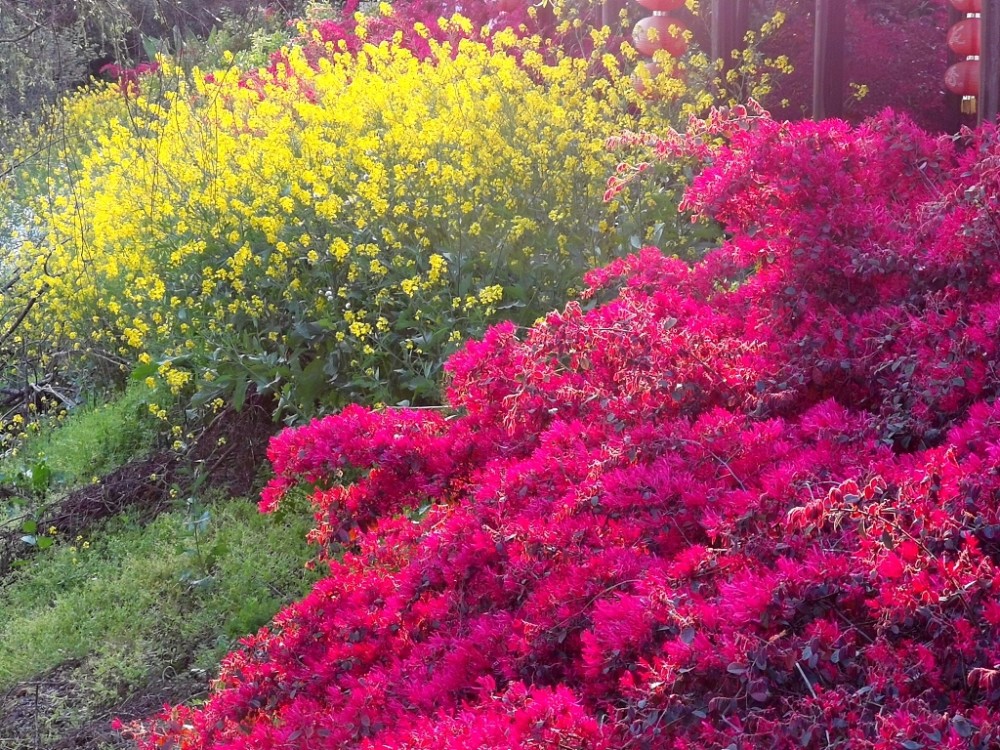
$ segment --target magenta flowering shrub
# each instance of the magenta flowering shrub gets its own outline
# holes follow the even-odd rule
[[[331,574],[226,658],[208,701],[201,708],[171,707],[134,732],[142,749],[606,748],[899,750],[997,747],[1000,739],[1000,406],[996,400],[1000,359],[1000,141],[994,128],[952,139],[931,139],[905,119],[884,116],[854,128],[838,122],[788,124],[740,112],[696,125],[685,137],[630,139],[656,156],[700,159],[704,167],[687,194],[687,207],[722,221],[731,239],[693,267],[651,248],[589,274],[586,307],[574,302],[524,332],[502,323],[449,361],[451,411],[350,409],[277,436],[269,449],[276,475],[261,500],[264,511],[276,510],[292,487],[306,488],[317,513],[314,537]]]
[[[99,73],[116,82],[121,91],[127,95],[137,94],[139,90],[140,79],[156,73],[159,69],[159,64],[155,62],[139,63],[130,67],[111,62],[101,67]]]

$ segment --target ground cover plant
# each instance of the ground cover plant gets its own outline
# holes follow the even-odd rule
[[[183,455],[163,450],[162,422],[149,413],[148,404],[156,395],[139,382],[122,395],[29,422],[0,460],[0,744],[5,750],[45,747],[123,747],[126,743],[109,728],[114,715],[145,716],[168,700],[188,700],[202,692],[221,655],[240,637],[264,624],[281,606],[301,596],[314,575],[302,569],[312,555],[305,542],[308,516],[300,505],[278,518],[262,518],[245,496],[254,486],[267,436],[274,432],[270,411],[255,402],[238,414],[223,410]]]
[[[6,447],[0,463],[0,579],[9,573],[12,567],[25,566],[33,553],[45,550],[87,526],[88,520],[113,515],[113,508],[142,503],[142,492],[131,492],[120,501],[82,502],[86,495],[96,496],[117,490],[111,475],[123,465],[146,459],[150,467],[144,474],[155,472],[159,460],[146,458],[155,452],[162,426],[147,410],[151,394],[146,387],[133,387],[125,393],[98,404],[80,405],[71,411],[47,409],[47,401],[41,401],[41,409],[29,410],[29,420],[15,414],[0,440]]]
[[[42,462],[49,468],[51,482],[64,490],[93,481],[128,461],[151,453],[156,444],[160,426],[147,408],[153,395],[149,390],[136,384],[121,394],[106,396],[99,401],[74,405],[71,412],[66,408],[46,410],[47,403],[42,404],[42,418],[30,421],[25,419],[10,420],[7,441],[8,449],[0,462],[0,476],[8,478]]]
[[[95,529],[86,537],[68,539],[21,574],[11,577],[0,590],[3,603],[0,629],[4,634],[0,655],[0,693],[16,682],[47,671],[66,660],[85,659],[98,664],[108,680],[147,680],[150,666],[158,663],[211,668],[212,661],[188,646],[204,642],[204,631],[217,631],[222,638],[255,630],[302,587],[302,564],[309,556],[302,544],[288,544],[288,535],[303,531],[302,519],[290,516],[287,523],[272,523],[252,513],[248,502],[201,503],[193,514],[181,502],[179,510],[161,515],[147,527],[117,519],[107,529]],[[254,565],[244,565],[245,557],[256,548],[261,555]],[[91,684],[95,691],[116,689],[114,685]],[[104,607],[105,597],[117,602],[115,607]],[[155,609],[155,618],[143,614]],[[220,618],[230,620],[218,628]],[[204,651],[217,645],[209,641]]]
[[[205,705],[170,707],[151,722],[130,728],[143,748],[611,748],[988,748],[1000,741],[998,607],[1000,292],[1000,137],[994,127],[952,138],[931,138],[903,117],[885,115],[855,128],[837,121],[788,124],[741,110],[695,123],[683,137],[623,136],[616,145],[638,148],[634,172],[659,158],[697,158],[704,166],[686,196],[686,207],[722,222],[730,239],[692,266],[652,248],[589,274],[586,306],[574,302],[525,331],[507,322],[448,361],[450,412],[355,407],[277,436],[269,451],[276,474],[260,504],[273,512],[294,487],[311,491],[318,522],[310,537],[326,557],[330,575],[227,657]]]
[[[30,566],[4,578],[0,588],[0,744],[4,747],[50,747],[81,732],[89,744],[96,736],[111,743],[110,718],[147,693],[188,698],[199,693],[223,654],[238,637],[258,629],[284,604],[302,595],[310,578],[301,566],[311,556],[302,537],[306,529],[305,514],[290,514],[279,523],[258,515],[252,503],[240,498],[186,507],[183,502],[146,525],[118,517],[83,534],[59,540],[35,558]],[[146,713],[158,704],[155,699],[145,707]],[[38,737],[44,745],[31,744]]]

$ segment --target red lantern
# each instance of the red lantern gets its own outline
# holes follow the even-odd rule
[[[635,0],[639,5],[649,10],[656,12],[663,12],[675,10],[681,7],[685,4],[685,0]]]
[[[950,0],[955,9],[962,13],[977,13],[982,11],[982,0]]]
[[[944,77],[945,86],[953,93],[964,96],[975,96],[979,94],[980,72],[980,62],[976,60],[965,60],[948,67]]]
[[[687,48],[687,43],[683,37],[686,27],[674,18],[664,15],[654,15],[640,20],[633,29],[633,44],[640,53],[651,57],[654,52],[661,49],[666,50],[672,57],[678,57],[684,53]]]
[[[980,18],[966,18],[953,25],[949,30],[947,36],[947,43],[951,50],[957,55],[965,57],[980,54]]]

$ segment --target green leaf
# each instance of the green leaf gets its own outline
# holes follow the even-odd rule
[[[158,369],[158,364],[154,362],[148,362],[150,363],[141,364],[134,368],[130,377],[132,381],[137,382],[143,381],[148,377],[150,377],[156,373]]]
[[[155,60],[157,55],[159,52],[160,45],[158,40],[152,38],[142,34],[142,42],[143,50],[145,53],[148,60]]]
[[[211,520],[211,516],[210,511],[206,509],[202,513],[194,522],[196,530],[200,533],[206,530]]]
[[[52,472],[50,467],[43,461],[35,464],[31,470],[31,487],[34,492],[38,494],[44,493],[50,487],[52,476]]]
[[[318,400],[327,383],[325,370],[325,359],[318,358],[311,361],[302,372],[298,379],[298,383],[296,389],[298,393],[298,401],[303,404],[312,404]]]
[[[293,330],[303,341],[310,342],[314,340],[321,331],[322,329],[315,325],[306,321],[299,321],[294,325]]]
[[[35,534],[37,531],[37,522],[32,519],[27,519],[22,525],[22,531],[26,534]]]
[[[47,549],[53,545],[54,541],[51,537],[45,536],[41,536],[37,538],[37,547],[41,550]]]
[[[243,377],[239,377],[236,381],[235,387],[232,400],[233,408],[237,411],[241,411],[245,402],[248,388],[249,386],[249,381]]]
[[[213,585],[215,581],[213,576],[210,575],[189,581],[189,587],[193,590],[204,590],[209,588]]]
[[[435,381],[429,378],[418,375],[409,379],[405,382],[405,386],[411,393],[417,397],[435,393],[437,387]]]
[[[503,310],[508,310],[518,308],[524,308],[526,305],[524,301],[516,300],[497,306],[496,308],[498,311]]]

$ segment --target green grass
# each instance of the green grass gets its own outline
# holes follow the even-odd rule
[[[71,412],[60,422],[43,423],[38,433],[28,435],[23,444],[0,460],[0,477],[15,477],[42,462],[51,470],[53,484],[68,487],[89,483],[93,477],[101,477],[130,460],[146,455],[155,445],[162,423],[149,413],[152,392],[141,383],[132,387],[108,401],[97,405],[83,406]]]
[[[0,733],[14,731],[20,739],[0,736],[0,749],[59,742],[74,728],[106,726],[109,718],[132,697],[156,698],[173,690],[187,697],[215,673],[220,660],[240,638],[265,625],[282,606],[301,597],[317,577],[302,567],[314,554],[303,539],[313,520],[307,509],[290,506],[274,516],[261,516],[249,499],[178,500],[176,509],[144,525],[119,516],[73,539],[28,525],[43,506],[58,502],[68,491],[103,477],[132,460],[145,458],[158,448],[163,423],[149,413],[149,404],[163,398],[142,386],[135,386],[105,402],[77,409],[61,419],[49,420],[0,460],[0,482],[11,494],[0,501],[0,524],[16,530],[10,543],[19,544],[19,534],[36,534],[45,542],[0,580],[0,698],[42,688],[43,698],[29,713],[30,722],[39,721],[37,738],[18,723],[13,727],[0,716]]]
[[[264,625],[283,604],[301,596],[314,579],[302,569],[311,552],[303,540],[310,521],[305,514],[280,518],[260,515],[249,500],[228,500],[208,506],[210,517],[179,510],[162,516],[143,528],[120,519],[89,540],[66,541],[36,556],[30,565],[0,584],[0,691],[73,660],[80,663],[77,669],[88,704],[105,705],[168,673],[211,672],[236,639]]]

